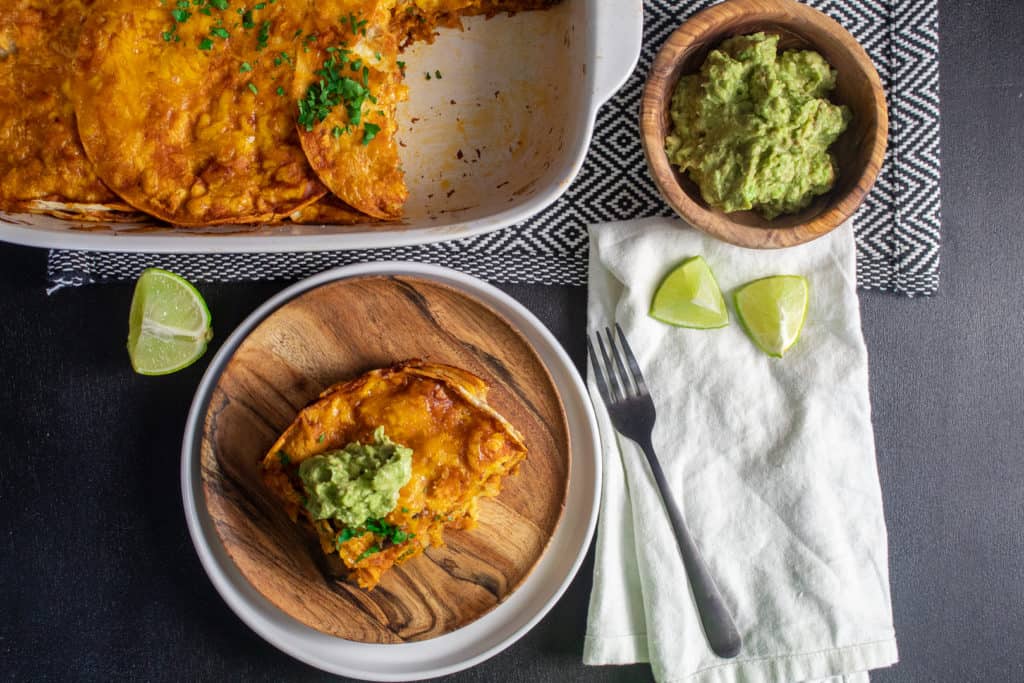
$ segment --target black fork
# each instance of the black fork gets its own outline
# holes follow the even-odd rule
[[[689,533],[682,516],[672,496],[660,464],[654,452],[651,436],[656,417],[655,407],[634,354],[618,324],[615,324],[619,344],[616,344],[611,328],[605,328],[603,339],[600,332],[594,334],[600,355],[596,352],[593,341],[588,337],[589,353],[599,391],[608,409],[612,424],[619,433],[635,442],[644,453],[656,482],[674,532],[689,582],[692,588],[703,629],[712,651],[722,658],[736,657],[743,643],[731,615],[725,605],[718,589]]]

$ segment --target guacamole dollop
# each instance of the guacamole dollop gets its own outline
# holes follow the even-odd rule
[[[385,435],[383,426],[374,431],[372,443],[351,442],[341,449],[310,457],[299,465],[299,476],[305,488],[307,509],[315,519],[335,519],[350,527],[361,526],[367,519],[385,517],[396,505],[400,490],[411,478],[412,449],[396,444]]]
[[[831,103],[827,98],[836,85],[836,73],[819,53],[807,50],[778,51],[779,36],[760,33],[726,39],[718,49],[711,51],[698,74],[682,77],[674,93],[670,111],[675,130],[665,139],[669,160],[691,176],[707,203],[726,212],[754,209],[768,219],[805,208],[815,197],[830,190],[836,179],[835,163],[828,150],[852,119],[848,108]]]

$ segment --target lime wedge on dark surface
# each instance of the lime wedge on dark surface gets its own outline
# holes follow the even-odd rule
[[[165,375],[187,367],[203,355],[212,336],[210,313],[202,296],[190,282],[171,272],[151,267],[141,274],[136,284],[131,305],[127,346],[133,369],[143,375]]]

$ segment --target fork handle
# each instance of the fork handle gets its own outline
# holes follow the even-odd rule
[[[743,643],[733,619],[688,530],[668,486],[665,477],[649,437],[637,443],[643,451],[653,474],[670,521],[682,558],[687,577],[691,586],[704,632],[712,651],[721,658],[734,658],[738,653]]]

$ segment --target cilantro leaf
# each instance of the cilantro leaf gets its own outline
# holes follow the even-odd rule
[[[374,554],[380,552],[380,548],[376,545],[373,545],[368,548],[361,554],[357,558],[356,562],[360,562],[365,559]]]
[[[379,126],[372,123],[366,123],[364,126],[364,135],[362,141],[362,145],[368,145],[370,141],[376,137],[380,130]]]

